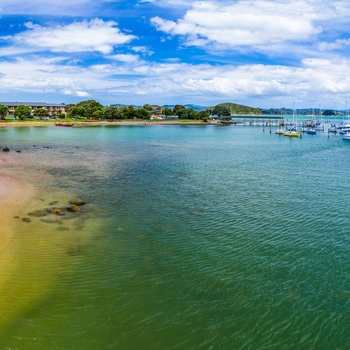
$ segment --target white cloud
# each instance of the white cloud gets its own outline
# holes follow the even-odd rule
[[[0,62],[0,94],[20,91],[24,93],[56,93],[61,102],[64,94],[83,98],[89,96],[105,103],[135,103],[140,104],[148,102],[160,103],[173,102],[181,103],[192,102],[210,105],[215,102],[230,101],[263,107],[272,105],[274,101],[285,101],[291,105],[293,101],[298,101],[303,105],[318,101],[326,107],[334,106],[334,101],[344,101],[350,98],[350,60],[304,59],[299,68],[274,65],[253,64],[236,66],[231,65],[213,66],[206,64],[195,65],[175,62],[163,63],[149,63],[142,61],[135,62],[132,57],[120,56],[122,63],[100,64],[84,68],[75,65],[61,66],[66,57],[47,60],[34,57],[8,62]]]
[[[318,45],[318,47],[320,51],[330,51],[344,48],[345,47],[350,45],[350,39],[337,39],[335,42],[331,43],[323,42]]]
[[[158,30],[174,36],[178,35],[183,37],[187,45],[197,46],[216,45],[233,48],[242,47],[259,47],[286,42],[301,42],[309,40],[322,32],[322,28],[318,21],[332,19],[338,14],[337,8],[327,2],[308,0],[273,1],[269,0],[241,0],[233,2],[196,2],[183,18],[176,21],[167,20],[157,16],[152,18],[151,22]]]
[[[134,35],[124,34],[116,27],[117,23],[113,21],[106,21],[96,18],[89,21],[76,22],[66,25],[60,25],[52,27],[44,27],[28,22],[25,27],[29,30],[10,36],[0,38],[9,42],[15,46],[12,49],[18,50],[23,52],[43,51],[49,50],[53,52],[100,52],[104,54],[112,53],[114,47],[128,43],[136,38]]]
[[[110,58],[117,61],[129,63],[135,63],[139,61],[139,56],[130,54],[115,54],[117,55],[109,56],[109,58]]]

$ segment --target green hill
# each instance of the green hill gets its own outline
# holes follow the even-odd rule
[[[230,112],[231,116],[233,114],[247,114],[258,115],[262,114],[262,112],[259,108],[255,108],[242,105],[229,102],[225,102],[227,103],[222,103],[215,106],[213,110],[213,114],[218,114],[214,112],[216,111],[214,110],[219,110],[223,108],[227,108]]]

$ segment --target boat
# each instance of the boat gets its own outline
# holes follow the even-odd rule
[[[350,140],[350,131],[345,133],[344,133],[342,138],[345,140]]]
[[[289,131],[287,131],[283,133],[284,136],[295,137],[299,137],[300,135],[300,134],[293,130]]]
[[[316,133],[316,128],[312,127],[309,127],[306,132],[308,134],[315,135]]]
[[[285,133],[285,131],[280,124],[278,128],[275,132],[275,134],[280,134],[280,135]]]
[[[336,124],[331,124],[331,125],[328,129],[328,133],[333,132],[333,133],[337,133],[337,129]]]
[[[295,104],[293,104],[293,122],[289,124],[288,130],[283,133],[284,136],[293,137],[298,137],[301,135],[296,131],[295,122]]]
[[[74,124],[72,123],[55,123],[55,126],[64,127],[73,127]]]

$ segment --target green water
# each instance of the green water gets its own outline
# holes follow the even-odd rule
[[[34,217],[30,223],[20,222],[14,240],[13,248],[15,266],[6,277],[5,297],[0,300],[1,315],[0,347],[6,349],[317,349],[346,349],[350,347],[350,241],[349,237],[350,208],[346,198],[350,188],[348,158],[350,144],[338,135],[304,135],[302,139],[279,136],[260,127],[238,126],[171,127],[14,128],[0,129],[0,144],[23,151],[16,156],[26,159],[26,165],[16,164],[6,172],[27,171],[31,181],[38,179],[39,194],[33,199],[32,210],[46,207],[53,201],[65,204],[70,197],[84,197],[88,202],[83,213],[73,218],[47,222]]]

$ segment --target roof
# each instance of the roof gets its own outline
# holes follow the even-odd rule
[[[63,107],[66,105],[64,104],[47,103],[41,102],[1,102],[0,100],[0,105],[11,106],[15,106],[23,105],[31,107]]]

